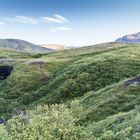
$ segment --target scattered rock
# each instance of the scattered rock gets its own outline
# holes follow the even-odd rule
[[[136,77],[131,79],[125,82],[125,85],[128,86],[132,84],[138,83],[136,84],[140,85],[140,76],[138,76]]]

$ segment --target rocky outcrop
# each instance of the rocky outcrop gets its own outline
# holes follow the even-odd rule
[[[139,33],[127,35],[117,39],[116,42],[123,43],[131,43],[140,44],[140,32],[137,32]]]

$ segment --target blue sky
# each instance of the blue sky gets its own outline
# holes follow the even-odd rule
[[[26,40],[38,44],[49,44],[51,43],[78,46],[81,46],[94,44],[112,41],[121,36],[127,34],[138,32],[140,31],[140,17],[139,19],[140,11],[140,0],[0,0],[0,38],[14,38]]]

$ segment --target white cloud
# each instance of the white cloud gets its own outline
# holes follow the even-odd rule
[[[69,20],[64,17],[60,15],[56,14],[55,13],[54,17],[44,17],[40,18],[43,20],[41,21],[47,22],[58,23],[62,23],[69,22],[67,21]]]
[[[56,14],[53,16],[60,20],[64,22],[68,22],[68,19],[67,19],[61,15]]]
[[[5,23],[0,21],[0,25],[4,25]]]
[[[1,24],[4,23],[13,23],[28,24],[33,24],[46,23],[50,22],[51,23],[64,23],[69,22],[67,21],[69,20],[64,17],[60,15],[56,14],[55,13],[54,17],[44,17],[34,18],[26,16],[20,15],[16,15],[12,17],[0,17]]]
[[[72,29],[68,27],[57,27],[53,29],[50,29],[50,32],[54,32],[65,31],[70,31]]]
[[[67,27],[57,27],[57,30],[64,31],[68,31],[72,29],[68,27]]]
[[[22,16],[15,16],[15,20],[20,23],[27,24],[38,24],[38,20],[30,17]]]
[[[38,24],[38,20],[30,17],[22,16],[15,16],[13,17],[1,17],[0,19],[2,22],[11,23],[16,23],[29,24]]]
[[[50,29],[50,32],[57,32],[57,30],[55,29]]]
[[[14,22],[14,19],[9,17],[0,17],[0,19],[1,21],[6,23],[13,22]]]

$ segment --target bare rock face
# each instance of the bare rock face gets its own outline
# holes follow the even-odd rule
[[[134,84],[140,85],[140,76],[136,76],[138,77],[135,77],[125,82],[125,85],[128,86]]]
[[[5,79],[10,75],[12,70],[13,70],[13,67],[11,66],[0,66],[0,80],[4,80]]]
[[[139,33],[127,35],[117,39],[116,42],[123,43],[129,43],[140,44],[140,32],[137,32]]]

